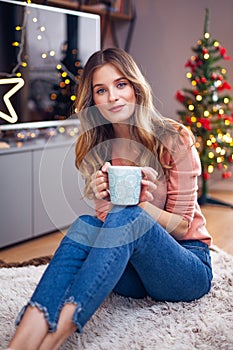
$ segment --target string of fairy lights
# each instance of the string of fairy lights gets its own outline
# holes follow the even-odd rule
[[[24,76],[24,68],[27,68],[29,63],[30,58],[26,50],[27,50],[26,45],[27,27],[30,20],[30,25],[34,25],[35,36],[34,40],[38,42],[47,42],[47,50],[45,50],[46,45],[44,44],[42,52],[39,53],[42,60],[50,60],[53,64],[58,76],[60,90],[65,89],[72,84],[77,84],[82,70],[79,59],[77,59],[74,63],[77,70],[77,75],[74,75],[61,61],[56,58],[57,53],[49,41],[49,37],[46,35],[47,31],[46,26],[40,18],[39,11],[35,15],[35,11],[32,12],[30,7],[31,1],[26,0],[22,16],[22,23],[17,24],[14,29],[15,31],[15,40],[10,44],[18,50],[16,58],[17,61],[11,72],[0,72],[0,84],[10,84],[17,83],[19,87],[14,91],[17,91],[25,85]],[[11,123],[15,123],[18,121],[18,117],[8,97],[5,102],[5,103],[10,115],[0,112],[0,117]],[[34,130],[30,131],[19,130],[16,135],[19,140],[25,140],[29,137],[34,138],[38,137],[38,131]],[[68,133],[71,137],[78,133],[77,127],[73,127],[75,128],[61,126],[58,130],[59,133]],[[50,95],[50,101],[56,101],[58,97],[58,93],[53,91]],[[47,130],[49,136],[54,136],[58,132],[49,128]],[[72,93],[68,97],[73,104],[76,98],[76,94]],[[73,49],[72,54],[77,56],[77,49]]]
[[[30,13],[30,9],[25,8],[24,12],[23,21],[22,25],[18,25],[14,28],[17,32],[21,31],[21,37],[19,41],[12,42],[12,46],[19,47],[19,51],[17,57],[17,64],[13,69],[11,74],[4,73],[0,73],[1,75],[5,75],[9,77],[12,76],[22,77],[22,73],[18,71],[20,67],[26,68],[28,65],[28,55],[23,55],[25,44],[26,29],[26,25],[28,21]],[[56,61],[54,60],[59,76],[65,79],[64,82],[60,82],[60,87],[63,88],[71,83],[71,79],[75,83],[79,78],[79,76],[75,76],[72,72],[68,70],[66,66],[60,62],[56,64]],[[38,17],[34,17],[30,20],[35,24],[37,24],[37,32],[36,39],[39,41],[43,40],[46,34],[46,29],[45,25],[41,25]],[[51,58],[55,57],[56,53],[55,49],[48,49],[50,50],[41,52],[41,58],[45,60],[49,57]],[[71,101],[73,101],[77,98],[74,94],[70,96]],[[78,60],[75,63],[76,66],[80,67],[80,63]],[[51,97],[54,100],[56,97],[54,92]],[[73,54],[75,54],[77,50],[73,48]],[[31,1],[27,1],[27,5],[31,3]],[[47,36],[46,40],[49,40]]]

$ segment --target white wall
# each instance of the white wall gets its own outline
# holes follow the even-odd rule
[[[202,37],[204,26],[205,9],[207,6],[210,10],[210,23],[209,30],[211,37],[216,39],[227,49],[227,53],[232,57],[231,61],[223,60],[219,62],[228,72],[228,81],[233,86],[233,0],[134,0],[137,8],[137,17],[136,24],[130,49],[130,52],[145,74],[152,87],[155,98],[155,104],[162,114],[173,118],[177,118],[176,110],[182,107],[174,98],[176,91],[185,87],[190,87],[189,83],[185,75],[187,71],[183,66],[192,54],[191,47],[196,46],[197,40]],[[120,27],[120,38],[122,42],[126,34],[126,23]],[[233,95],[233,89],[229,92]]]

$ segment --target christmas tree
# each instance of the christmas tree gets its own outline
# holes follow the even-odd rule
[[[209,23],[209,9],[206,10],[203,38],[199,39],[196,46],[192,48],[193,54],[184,66],[189,69],[186,75],[191,84],[191,88],[187,88],[177,91],[176,98],[185,108],[176,112],[180,117],[182,122],[192,131],[195,136],[196,140],[195,144],[200,157],[202,168],[202,193],[199,199],[199,203],[202,204],[209,202],[208,189],[208,180],[213,172],[217,169],[221,171],[223,178],[228,178],[232,176],[229,166],[233,161],[233,140],[232,136],[233,124],[233,118],[232,99],[228,92],[231,88],[230,84],[227,82],[226,69],[219,65],[219,60],[229,60],[226,50],[217,40],[212,39],[208,29]]]

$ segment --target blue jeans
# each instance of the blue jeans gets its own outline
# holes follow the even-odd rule
[[[87,215],[79,217],[71,226],[67,234],[62,241],[39,283],[29,302],[20,313],[16,322],[18,325],[27,305],[36,306],[43,311],[48,322],[50,331],[55,331],[62,307],[67,303],[73,303],[77,306],[72,319],[77,326],[77,331],[81,332],[82,328],[105,299],[112,291],[127,297],[142,298],[149,296],[156,301],[190,301],[200,298],[210,290],[212,277],[211,263],[208,245],[199,241],[177,241],[142,209],[137,206],[129,206],[122,209],[116,207],[107,217],[104,223],[95,217]]]

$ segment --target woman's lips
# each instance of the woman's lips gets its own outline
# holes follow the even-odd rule
[[[110,112],[116,112],[121,111],[124,106],[125,105],[117,105],[115,106],[114,106],[110,108],[109,109]]]

